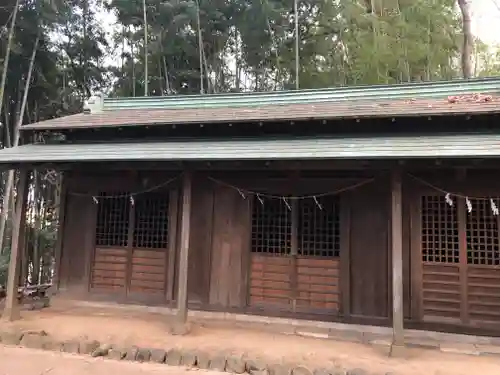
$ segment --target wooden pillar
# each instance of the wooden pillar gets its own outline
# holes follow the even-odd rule
[[[299,224],[298,205],[298,201],[294,199],[291,203],[291,248],[290,254],[291,258],[292,272],[290,276],[292,300],[292,311],[295,313],[297,309],[298,287],[298,271],[297,262],[299,242],[298,241],[298,230]]]
[[[185,327],[187,322],[188,308],[188,265],[190,241],[190,221],[192,189],[192,177],[191,172],[187,171],[184,175],[183,180],[183,194],[181,223],[180,246],[178,282],[177,305],[177,320],[181,325]]]
[[[404,317],[403,308],[403,258],[402,253],[403,249],[402,228],[402,189],[401,174],[398,170],[392,173],[391,204],[391,222],[392,226],[391,230],[392,244],[392,307],[393,335],[392,347],[404,347],[404,332],[403,321]]]
[[[4,311],[2,318],[9,321],[20,319],[20,307],[18,303],[18,291],[23,249],[22,247],[24,242],[21,236],[23,235],[26,223],[26,206],[29,182],[27,170],[21,170],[15,207],[15,213],[12,220],[12,231],[11,248],[7,286],[7,293]]]

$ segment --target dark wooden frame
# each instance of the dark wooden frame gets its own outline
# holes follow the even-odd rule
[[[483,268],[491,270],[500,270],[500,266],[490,266],[472,265],[467,263],[466,222],[467,213],[464,199],[453,197],[457,211],[457,216],[459,243],[459,263],[455,265],[459,268],[460,286],[460,320],[443,319],[441,322],[424,320],[423,293],[423,272],[421,230],[421,197],[427,195],[442,196],[444,201],[444,194],[428,186],[423,185],[410,179],[405,187],[410,191],[410,201],[411,213],[409,219],[411,223],[410,241],[411,245],[411,326],[455,332],[496,335],[500,334],[500,330],[496,324],[475,322],[471,321],[468,310],[469,306],[468,288],[470,287],[468,274],[469,270]],[[500,196],[500,185],[496,179],[487,184],[485,179],[468,178],[464,180],[464,171],[459,174],[450,174],[446,176],[431,176],[424,179],[432,183],[437,187],[444,190],[449,188],[452,193],[458,191],[461,195],[480,196]]]
[[[246,260],[247,268],[246,266],[247,273],[245,278],[246,286],[245,311],[254,312],[285,314],[286,315],[291,314],[304,317],[315,316],[331,319],[335,321],[341,321],[350,315],[350,311],[349,284],[350,274],[349,270],[350,264],[349,246],[350,242],[350,217],[349,194],[342,194],[339,196],[340,252],[337,258],[339,265],[339,284],[337,285],[338,293],[338,309],[336,313],[331,315],[325,315],[325,311],[320,309],[296,307],[298,287],[298,275],[297,271],[299,258],[305,259],[308,256],[298,257],[298,226],[299,218],[298,201],[292,198],[288,203],[291,208],[291,248],[290,255],[286,257],[291,261],[290,268],[295,271],[292,271],[290,283],[292,304],[291,310],[287,308],[282,308],[276,305],[263,306],[250,304],[251,271],[252,265],[251,240],[250,236],[251,230],[251,226],[247,231],[249,235]],[[297,170],[292,175],[291,180],[287,178],[279,180],[277,187],[286,189],[287,183],[295,186],[306,183],[320,184],[317,178],[305,178],[301,180]],[[327,178],[323,178],[321,185],[331,186],[344,185],[349,184],[349,179]],[[251,182],[255,185],[252,190],[269,184],[269,180]],[[252,205],[256,204],[256,197],[251,197],[250,201]],[[251,205],[250,212],[253,212]],[[271,180],[273,183],[277,180]]]
[[[338,316],[328,316],[315,313],[298,312],[294,314],[289,312],[269,309],[264,310],[247,306],[247,295],[248,281],[240,284],[243,291],[241,304],[227,305],[210,305],[210,291],[218,285],[207,285],[206,298],[192,303],[188,302],[188,307],[212,311],[243,312],[262,315],[302,318],[363,324],[390,325],[393,317],[392,306],[392,295],[389,288],[393,272],[390,252],[394,241],[389,240],[387,244],[387,274],[383,276],[388,288],[386,301],[379,301],[387,304],[388,315],[360,315],[358,306],[358,314],[353,314],[353,297],[356,289],[351,276],[354,269],[360,265],[359,254],[350,255],[352,246],[360,246],[351,243],[352,236],[359,235],[359,230],[355,233],[351,233],[358,220],[352,213],[352,201],[358,199],[352,193],[341,194],[341,214],[340,293],[340,310]],[[420,213],[420,195],[425,194],[441,194],[409,177],[403,169],[402,174],[402,200],[403,212],[407,213],[403,218],[403,232],[408,231],[404,239],[403,251],[408,251],[403,257],[403,266],[408,268],[404,273],[404,309],[408,308],[409,315],[405,315],[405,327],[434,327],[431,322],[424,322],[422,314],[422,296],[421,243],[417,234],[421,232]],[[202,195],[206,196],[206,202],[202,200],[203,207],[212,207],[207,220],[210,236],[205,238],[209,262],[203,266],[209,268],[209,280],[213,281],[214,263],[212,251],[217,244],[213,239],[214,217],[218,210],[213,201],[216,183],[209,181],[208,176],[213,175],[226,182],[252,190],[270,188],[279,190],[285,181],[290,181],[285,177],[267,177],[273,174],[270,169],[264,169],[254,174],[263,176],[258,179],[248,179],[242,178],[243,173],[233,172],[224,176],[220,170],[209,173],[205,170],[192,172],[196,186],[203,186]],[[170,225],[175,225],[177,230],[170,229],[168,266],[168,285],[166,289],[166,298],[161,301],[133,301],[148,304],[171,306],[178,294],[179,256],[180,216],[181,196],[178,185],[171,190]],[[473,184],[462,181],[458,184],[451,170],[430,168],[423,170],[416,170],[411,173],[450,191],[458,188],[472,195],[485,195],[500,191],[500,183],[494,182],[490,185],[483,180]],[[383,170],[362,172],[343,171],[340,176],[312,177],[309,182],[305,179],[300,183],[306,190],[308,183],[321,181],[322,191],[334,187],[349,185],[365,177],[375,176],[385,181],[390,174]],[[241,276],[243,280],[248,280],[250,252],[248,248],[242,253],[241,266]],[[448,326],[447,330],[458,331],[478,328],[471,326]],[[387,208],[390,203],[390,185],[384,185],[383,189],[387,194]],[[390,210],[387,217],[387,228],[391,225]],[[96,179],[88,176],[83,178],[88,183]],[[109,300],[111,295],[102,296],[101,300]],[[102,186],[110,186],[104,177]],[[193,239],[196,235],[196,226],[192,230]],[[356,264],[351,263],[353,257],[357,256]],[[77,185],[88,192],[81,182]],[[127,302],[124,297],[119,302]],[[201,209],[194,206],[192,210]],[[279,172],[284,175],[290,172]],[[88,298],[93,298],[90,292]]]
[[[117,180],[110,176],[99,177],[91,175],[80,174],[68,177],[63,185],[65,204],[73,192],[88,195],[88,206],[92,205],[85,216],[85,233],[86,243],[84,247],[86,251],[84,276],[83,281],[86,298],[101,300],[112,300],[120,302],[144,303],[150,305],[172,303],[174,298],[175,278],[176,268],[175,264],[178,250],[177,236],[179,219],[177,214],[179,202],[178,183],[173,182],[166,192],[169,196],[168,245],[165,258],[167,274],[165,278],[165,293],[153,297],[149,296],[144,296],[139,293],[129,291],[132,268],[132,260],[131,253],[134,249],[130,240],[131,232],[133,230],[134,210],[130,210],[130,220],[128,238],[126,250],[128,254],[127,259],[126,286],[122,292],[111,291],[109,292],[92,290],[92,265],[96,254],[95,235],[95,227],[97,216],[96,206],[93,201],[92,195],[97,195],[99,191],[113,190],[117,187],[122,188],[124,184],[127,190],[133,191],[140,190],[136,182],[132,180]],[[61,253],[64,246],[63,242],[64,234],[64,228],[58,237],[57,246],[61,246],[61,250],[55,250],[59,252],[56,268],[60,269],[65,264],[61,262]],[[160,180],[160,175],[155,174],[150,184],[155,184],[157,179],[162,183],[164,179]],[[68,261],[67,257],[62,257],[63,262]],[[58,281],[61,284],[60,277]]]
[[[350,195],[342,195],[340,203],[340,237],[341,241],[340,248],[340,288],[341,306],[340,313],[342,317],[346,318],[350,316],[350,237],[351,233],[350,230],[351,226],[350,219],[351,221],[350,212]]]
[[[371,324],[387,324],[387,317],[350,315],[350,267],[350,252],[351,224],[350,209],[351,193],[341,195],[341,265],[340,296],[339,294],[340,309],[337,316],[326,316],[315,313],[297,312],[294,316],[334,321],[355,322],[365,322]],[[166,297],[163,301],[143,300],[128,301],[125,294],[118,297],[114,294],[96,294],[87,288],[87,298],[103,300],[111,299],[120,302],[144,303],[148,305],[171,305],[177,295],[179,268],[177,261],[179,256],[179,237],[181,232],[179,223],[181,215],[179,208],[181,201],[178,187],[171,189],[171,194],[170,217],[177,217],[177,221],[171,219],[169,224],[177,226],[177,231],[170,230],[170,236],[175,237],[170,239],[170,246],[176,248],[174,252],[169,249],[168,281],[172,286],[166,289]],[[308,189],[308,184],[319,184],[322,190],[329,189],[333,190],[350,185],[363,179],[363,174],[369,178],[373,176],[373,172],[364,174],[356,173],[354,178],[351,173],[342,172],[342,176],[320,177],[308,177],[301,182],[303,188]],[[247,307],[246,300],[248,294],[244,290],[241,294],[243,299],[238,306],[210,306],[208,294],[212,288],[207,285],[207,295],[206,300],[188,304],[197,308],[222,311],[235,311],[274,315],[287,315],[286,312],[263,311]],[[85,173],[78,181],[68,185],[74,189],[79,188],[88,194],[97,193],[96,182],[101,186],[100,190],[112,188],[116,184],[111,177],[105,176],[96,178]],[[225,181],[253,189],[262,189],[268,186],[279,189],[289,178],[266,178],[264,175],[262,180],[242,180],[241,178],[221,177]],[[242,256],[241,264],[242,268],[241,273],[243,279],[248,279],[248,269],[250,252],[248,248]],[[207,186],[202,193],[208,198],[213,196],[213,189],[218,184],[205,180],[197,181],[197,185]],[[209,249],[217,245],[211,240],[212,230],[205,246]],[[203,266],[210,268],[210,281],[213,276],[213,261]],[[207,172],[195,172],[196,178],[202,177],[206,179]],[[213,220],[209,219],[207,223],[213,229]],[[248,284],[242,282],[242,287],[246,289]],[[89,265],[94,256],[92,254],[89,258]],[[121,187],[124,181],[119,181]]]

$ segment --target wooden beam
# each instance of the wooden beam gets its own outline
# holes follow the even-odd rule
[[[181,226],[180,243],[179,268],[177,302],[177,320],[180,325],[185,327],[187,322],[188,308],[187,309],[188,295],[188,265],[190,241],[190,222],[192,191],[192,176],[190,171],[185,171],[183,179],[183,192]]]
[[[178,221],[179,203],[179,189],[175,188],[170,191],[169,204],[168,225],[169,223],[168,234],[168,248],[167,265],[166,290],[166,299],[170,302],[174,300],[175,292],[174,294],[175,282],[175,264],[177,255],[178,243],[178,238],[177,236],[179,219]]]
[[[395,171],[392,173],[391,206],[391,220],[392,270],[392,310],[393,338],[392,345],[394,351],[394,347],[404,347],[404,331],[403,322],[404,318],[403,307],[403,258],[402,253],[403,249],[402,228],[402,184],[400,171]]]
[[[351,314],[351,303],[350,296],[351,298],[350,275],[350,248],[351,212],[350,212],[352,203],[351,200],[351,194],[347,193],[340,196],[340,255],[340,267],[341,309],[341,313],[344,319],[348,319]]]
[[[14,215],[13,214],[11,247],[7,287],[7,293],[4,311],[2,318],[9,321],[20,319],[20,307],[18,301],[18,289],[19,278],[21,270],[21,265],[23,249],[21,247],[24,242],[21,237],[24,232],[24,228],[26,224],[26,206],[29,182],[28,176],[29,172],[26,170],[20,170],[20,176]]]
[[[290,252],[292,268],[292,272],[290,276],[292,311],[295,313],[297,309],[298,289],[298,271],[297,262],[299,243],[299,237],[298,239],[299,231],[299,208],[297,199],[290,202],[291,210],[291,252]]]

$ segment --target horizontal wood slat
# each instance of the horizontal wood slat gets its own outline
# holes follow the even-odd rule
[[[302,308],[306,308],[339,311],[339,295],[340,291],[339,286],[340,264],[339,259],[323,258],[315,258],[297,257],[297,287],[298,291],[297,300],[297,305]]]
[[[469,318],[474,325],[497,324],[500,322],[500,267],[485,267],[469,265],[467,271],[468,280],[467,291],[467,297]]]
[[[104,247],[95,249],[95,255],[92,266],[91,289],[109,290],[121,290],[126,288],[127,249],[123,248],[108,248]]]
[[[132,254],[132,267],[131,276],[130,291],[134,293],[165,293],[165,283],[167,271],[166,264],[166,251],[150,250],[138,250],[134,249]]]
[[[252,254],[251,259],[250,292],[250,305],[257,305],[274,304],[284,308],[292,309],[294,298],[298,309],[303,310],[322,310],[339,311],[339,259],[328,259],[300,257],[294,259],[290,256],[273,256]],[[296,289],[292,290],[292,277],[295,273],[296,277]]]
[[[279,305],[283,307],[291,306],[291,281],[290,276],[292,273],[292,267],[291,258],[283,256],[268,256],[256,254],[252,254],[251,259],[250,287],[249,300],[249,305],[264,305],[268,304],[275,305]]]
[[[174,193],[165,189],[156,189],[152,191],[146,191],[130,199],[130,191],[112,190],[118,186],[106,186],[104,191],[99,191],[98,195],[102,197],[96,207],[95,234],[94,242],[96,247],[90,267],[90,289],[106,290],[111,289],[115,292],[118,288],[123,290],[123,297],[132,301],[149,301],[152,293],[156,294],[151,301],[160,301],[162,294],[165,298],[172,299],[171,292],[167,297],[167,249],[174,249],[170,242],[169,235],[175,237],[177,215],[170,208],[170,200]],[[172,280],[174,276],[173,261],[170,273],[170,293],[173,289]],[[172,207],[176,207],[177,199],[175,198]],[[129,183],[127,188],[134,188]]]
[[[167,269],[166,266],[166,250],[161,251],[155,250],[133,250],[131,260],[130,257],[130,250],[123,248],[108,248],[104,247],[95,249],[95,254],[92,266],[92,273],[91,288],[97,290],[105,292],[106,290],[110,291],[125,290],[128,286],[128,290],[133,293],[165,293],[165,286]],[[130,259],[131,270],[129,284],[127,286],[127,269],[129,264],[128,259]]]
[[[461,300],[460,273],[459,264],[454,264],[424,263],[423,268],[422,281],[423,279],[422,301],[424,320],[429,321],[442,322],[456,319],[460,320]]]

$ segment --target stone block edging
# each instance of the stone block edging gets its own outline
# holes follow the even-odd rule
[[[212,353],[190,349],[173,349],[143,348],[136,346],[125,347],[114,344],[101,343],[95,340],[87,339],[77,339],[61,341],[51,336],[44,331],[5,331],[0,333],[0,343],[9,346],[18,346],[27,348],[76,354],[89,355],[93,357],[104,357],[115,360],[158,363],[170,366],[180,366],[225,372],[235,374],[258,375],[386,375],[394,373],[386,373],[376,374],[360,368],[346,369],[341,367],[325,368],[311,368],[297,364],[271,363],[259,358],[251,358],[243,356],[236,356],[230,353]]]

